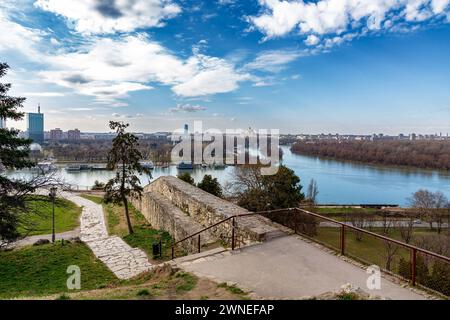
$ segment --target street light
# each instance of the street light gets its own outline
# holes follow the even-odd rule
[[[49,197],[51,198],[52,202],[52,243],[55,243],[55,200],[57,191],[57,187],[51,187]]]

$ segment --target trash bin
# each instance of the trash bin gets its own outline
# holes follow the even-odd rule
[[[153,257],[156,258],[161,256],[161,250],[160,243],[156,242],[155,241],[152,245],[152,249]]]

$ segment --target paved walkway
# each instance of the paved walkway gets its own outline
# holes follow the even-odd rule
[[[25,246],[33,245],[36,242],[41,239],[45,239],[51,241],[52,239],[52,234],[48,234],[44,235],[40,235],[30,236],[24,238],[20,240],[9,244],[9,248],[17,248]],[[55,234],[55,237],[57,241],[62,239],[67,240],[73,238],[80,237],[80,228],[73,229],[75,230]]]
[[[406,300],[413,299],[424,299],[425,297],[386,279],[382,278],[381,290],[368,290],[366,283],[368,276],[364,270],[312,244],[293,236],[285,236],[262,244],[244,248],[239,252],[232,254],[228,252],[190,262],[179,263],[181,267],[200,276],[206,276],[220,282],[234,282],[243,288],[250,290],[260,297],[284,299],[296,299],[315,296],[328,292],[339,291],[342,285],[349,283],[360,288],[369,294],[385,298]]]
[[[84,198],[65,192],[61,196],[83,207],[81,218],[81,240],[86,243],[97,257],[120,279],[129,279],[151,269],[152,265],[148,262],[148,258],[144,251],[131,247],[119,237],[115,236],[109,236],[106,226],[102,206]]]

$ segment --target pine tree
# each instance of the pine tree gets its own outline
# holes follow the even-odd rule
[[[210,175],[205,175],[200,183],[197,184],[197,187],[209,193],[218,197],[222,197],[222,188],[220,184],[217,179],[218,178],[214,178]]]
[[[18,238],[19,234],[17,230],[20,220],[20,212],[25,208],[25,195],[31,193],[35,190],[35,186],[26,181],[8,179],[5,175],[0,174],[0,243],[12,241]],[[29,158],[31,140],[18,137],[19,131],[14,129],[0,128],[0,167],[8,169],[20,169],[33,167],[34,163]],[[0,83],[0,119],[6,120],[9,119],[17,121],[23,119],[24,113],[18,110],[23,107],[24,98],[8,96],[8,92],[11,88],[11,84]],[[0,63],[0,78],[4,77],[10,67],[5,63]]]
[[[150,174],[150,171],[142,166],[139,161],[142,159],[142,155],[138,148],[138,139],[135,135],[126,132],[126,128],[130,125],[119,122],[110,121],[110,128],[116,131],[117,135],[113,140],[113,145],[108,154],[108,169],[117,169],[116,175],[113,179],[109,180],[105,187],[105,203],[121,203],[124,207],[129,233],[133,235],[133,229],[129,213],[128,202],[128,197],[141,197],[143,189],[140,185],[140,179],[135,175],[145,173]]]

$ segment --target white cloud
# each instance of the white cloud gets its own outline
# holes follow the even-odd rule
[[[191,113],[199,111],[203,111],[207,110],[207,108],[203,106],[197,105],[183,104],[179,104],[175,107],[170,109],[170,112],[173,113]]]
[[[374,31],[384,28],[383,22],[395,16],[395,21],[416,22],[447,14],[449,7],[450,0],[324,0],[306,2],[302,0],[283,1],[277,0],[259,0],[260,5],[265,9],[259,16],[250,17],[249,21],[268,38],[273,38],[285,35],[295,30],[304,35],[310,34],[321,35],[338,35],[363,29]],[[310,35],[306,41],[310,43],[312,39]]]
[[[196,53],[186,60],[180,59],[156,42],[151,41],[144,35],[122,37],[118,39],[98,38],[82,50],[48,57],[47,61],[52,69],[40,73],[44,80],[66,87],[71,88],[82,94],[95,96],[100,100],[109,100],[128,96],[128,92],[153,89],[147,83],[158,83],[171,86],[173,91],[178,95],[188,97],[199,96],[233,91],[238,88],[238,82],[250,79],[247,74],[236,71],[233,65],[221,59]]]
[[[177,95],[188,97],[201,96],[219,93],[224,93],[233,91],[238,88],[238,83],[242,81],[248,80],[252,77],[245,73],[240,73],[236,71],[233,65],[222,59],[198,54],[188,59],[187,64],[193,68],[194,72],[189,78],[174,86],[172,89]]]
[[[64,97],[65,95],[64,93],[56,92],[28,92],[23,94],[25,96],[43,97]]]
[[[8,9],[0,5],[0,52],[5,51],[18,51],[31,59],[36,60],[40,59],[41,53],[36,48],[36,46],[42,39],[45,33],[39,30],[25,27],[11,20],[7,14]]]
[[[305,41],[305,43],[309,46],[313,46],[317,45],[320,41],[320,38],[315,35],[309,35]]]
[[[270,51],[265,51],[259,54],[258,55],[255,60],[247,64],[243,69],[257,70],[271,72],[278,72],[284,69],[286,65],[300,57],[303,53],[299,51],[293,50],[274,50]]]
[[[59,15],[67,19],[69,26],[73,26],[77,32],[88,34],[96,34],[122,32],[130,32],[140,28],[163,26],[163,20],[176,16],[181,12],[181,8],[176,4],[169,0],[82,0],[72,1],[50,0],[38,0],[33,4],[39,8]]]

